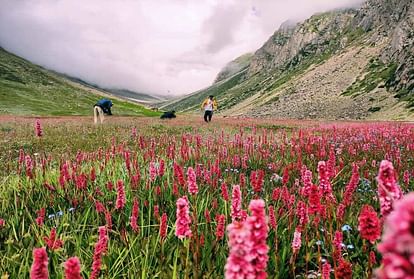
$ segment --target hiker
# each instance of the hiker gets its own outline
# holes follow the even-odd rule
[[[96,124],[98,120],[98,115],[99,117],[100,123],[103,123],[104,117],[104,113],[109,114],[107,115],[112,115],[111,108],[113,105],[112,101],[107,99],[101,99],[95,104],[93,109],[94,111],[94,123]]]
[[[217,109],[217,103],[213,95],[211,95],[202,103],[201,108],[204,109],[204,121],[206,122],[210,122],[212,118],[213,112],[213,111]]]
[[[164,112],[161,116],[160,118],[163,119],[169,119],[176,118],[175,112],[174,110],[172,111]]]

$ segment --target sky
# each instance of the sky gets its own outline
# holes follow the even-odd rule
[[[284,21],[289,20],[300,21],[309,17],[313,14],[339,8],[359,6],[363,0],[195,0],[0,0],[0,46],[35,63],[56,71],[80,78],[103,87],[124,89],[167,96],[175,96],[190,93],[208,86],[213,82],[220,69],[230,61],[247,52],[253,52],[262,46]]]

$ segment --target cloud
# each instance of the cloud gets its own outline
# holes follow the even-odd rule
[[[209,85],[223,66],[229,61],[242,54],[253,51],[260,47],[282,22],[288,19],[303,19],[315,13],[341,7],[361,4],[361,0],[291,0],[287,2],[282,0],[208,0],[202,1],[180,0],[90,0],[86,1],[76,0],[19,0],[0,0],[0,45],[14,53],[48,68],[84,79],[105,87],[125,88],[137,91],[161,94],[180,94],[189,93]]]

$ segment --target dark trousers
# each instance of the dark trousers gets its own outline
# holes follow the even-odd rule
[[[206,122],[210,122],[212,118],[213,112],[214,111],[205,111],[204,117],[204,121]]]

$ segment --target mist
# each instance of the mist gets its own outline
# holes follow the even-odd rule
[[[167,96],[174,96],[189,93],[205,87],[212,83],[220,69],[231,60],[247,52],[254,52],[274,33],[281,23],[289,19],[300,21],[316,13],[340,8],[360,6],[363,0],[243,0],[205,0],[201,1],[179,0],[125,0],[121,1],[99,0],[44,0],[33,1],[0,0],[0,46],[9,51],[47,68],[79,78],[106,88],[118,88]]]

